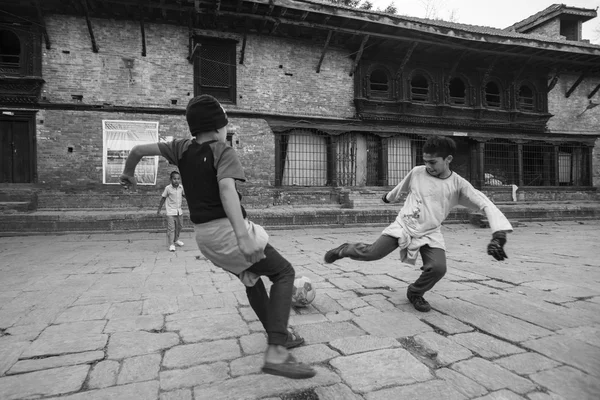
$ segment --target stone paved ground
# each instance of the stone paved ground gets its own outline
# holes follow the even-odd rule
[[[315,366],[319,374],[309,380],[290,380],[260,373],[265,345],[264,331],[246,300],[243,285],[199,256],[189,232],[185,236],[186,246],[173,253],[166,251],[162,234],[111,234],[16,237],[0,238],[0,399],[57,398],[64,400],[86,399],[161,400],[239,399],[378,400],[401,399],[452,400],[475,399],[583,400],[600,399],[600,221],[521,224],[509,238],[507,262],[496,262],[484,253],[490,231],[465,225],[448,225],[444,230],[448,248],[448,275],[426,296],[434,308],[428,313],[417,313],[405,298],[406,286],[418,276],[418,269],[399,264],[397,253],[377,262],[361,263],[346,259],[325,266],[321,259],[326,250],[345,241],[372,241],[382,228],[271,230],[272,243],[294,264],[298,275],[306,275],[317,285],[317,298],[309,308],[292,310],[291,328],[306,338],[306,345],[293,351],[297,358]]]

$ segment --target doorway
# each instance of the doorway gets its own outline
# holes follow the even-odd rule
[[[34,178],[35,152],[34,115],[19,115],[16,113],[4,111],[0,118],[0,183],[34,183]]]

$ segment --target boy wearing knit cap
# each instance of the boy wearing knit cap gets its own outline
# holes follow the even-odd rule
[[[235,181],[245,181],[243,169],[234,149],[226,145],[227,126],[227,115],[219,102],[213,96],[201,95],[193,98],[187,106],[186,116],[192,139],[178,139],[168,143],[155,143],[134,146],[127,159],[120,181],[123,186],[136,188],[135,167],[143,156],[161,155],[179,168],[194,229],[197,243],[202,254],[214,264],[234,274],[244,283],[249,302],[267,332],[268,341],[263,372],[295,379],[311,378],[316,373],[310,366],[297,362],[287,349],[301,345],[305,341],[287,330],[295,272],[291,264],[268,243],[268,235],[262,227],[247,220],[245,209],[240,205],[241,196],[237,191]],[[267,276],[272,282],[269,296],[260,276]]]

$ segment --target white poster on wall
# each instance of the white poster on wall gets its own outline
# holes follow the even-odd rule
[[[136,145],[141,144],[154,143],[158,142],[158,122],[138,121],[108,120],[102,120],[103,134],[103,184],[119,184],[119,179],[130,151]],[[143,157],[137,166],[135,176],[139,185],[155,185],[156,183],[158,164],[158,156]]]

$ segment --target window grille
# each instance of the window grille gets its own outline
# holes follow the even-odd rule
[[[21,53],[21,48],[20,41],[17,35],[11,31],[5,30],[0,30],[0,68],[18,69],[20,67]]]
[[[518,94],[517,103],[518,109],[523,110],[530,111],[534,111],[534,92],[528,85],[524,85],[520,87]]]
[[[466,105],[466,90],[464,82],[459,78],[455,77],[450,81],[449,86],[449,99],[451,104],[462,105]]]
[[[416,165],[422,163],[422,140],[411,137],[398,136],[384,139],[376,135],[364,132],[350,132],[334,136],[318,130],[299,129],[276,135],[276,186],[375,186],[396,185]]]
[[[381,186],[385,184],[384,180],[383,165],[382,161],[383,159],[383,154],[382,141],[380,137],[372,134],[366,134],[366,186]]]
[[[387,139],[387,172],[388,180],[387,184],[392,186],[398,184],[414,166],[423,164],[422,151],[424,140],[405,136],[395,136]]]
[[[429,102],[429,83],[425,76],[419,74],[413,77],[410,82],[411,100],[417,102]]]
[[[195,60],[196,68],[195,78],[197,91],[196,94],[208,94],[213,96],[221,102],[230,103],[235,103],[236,99],[236,73],[235,50],[235,42],[227,41],[201,41],[200,44],[199,54]]]
[[[497,108],[501,107],[501,97],[500,90],[498,86],[495,82],[488,82],[485,87],[485,102],[488,107]]]
[[[523,145],[523,186],[551,186],[556,184],[554,178],[556,173],[553,159],[554,155],[554,149],[552,145],[540,143],[531,144]]]
[[[370,74],[369,81],[370,97],[389,98],[390,87],[390,83],[388,78],[388,74],[382,69],[376,69]]]
[[[356,134],[350,133],[340,135],[336,139],[336,182],[338,186],[357,186],[357,138]]]
[[[569,146],[565,145],[557,147],[557,156],[558,184],[561,186],[578,186],[591,185],[591,172],[589,168],[591,153],[590,149],[577,144]]]
[[[281,135],[279,142],[281,166],[281,185],[288,186],[324,186],[328,184],[328,150],[330,139],[326,134],[304,130],[296,130],[291,134]]]
[[[513,143],[503,142],[490,142],[485,144],[484,161],[484,184],[491,186],[500,186],[513,184],[518,185],[518,152],[517,145]]]

